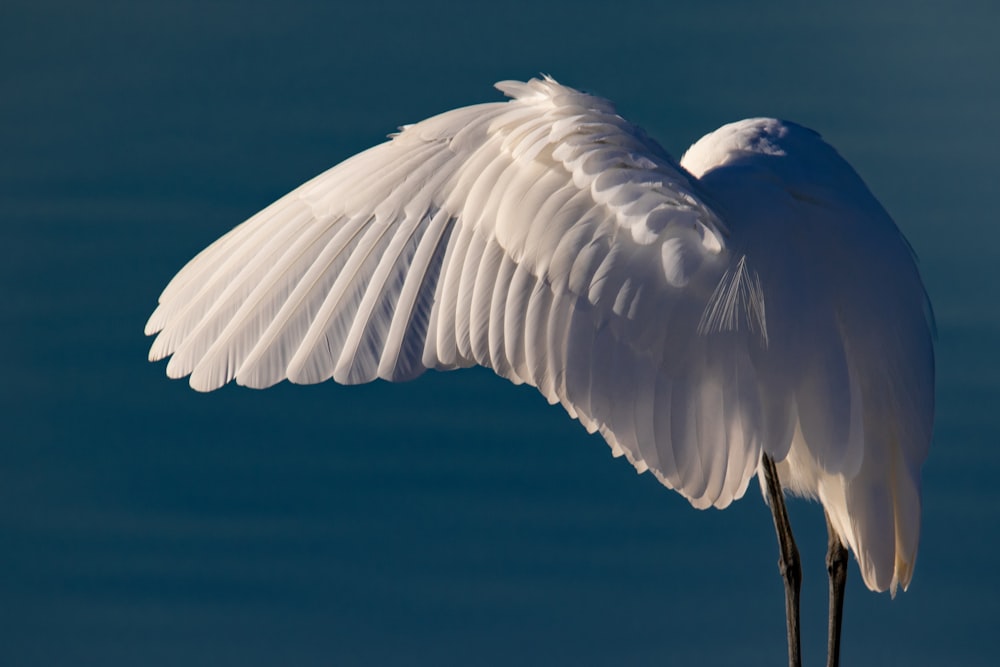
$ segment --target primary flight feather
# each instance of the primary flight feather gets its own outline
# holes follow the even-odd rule
[[[231,381],[263,388],[286,379],[300,383],[410,380],[426,370],[484,365],[514,382],[532,384],[591,431],[600,431],[614,452],[682,494],[696,507],[724,507],[743,495],[765,456],[776,462],[782,487],[822,502],[832,529],[856,556],[867,587],[880,591],[909,585],[919,540],[921,467],[927,455],[933,418],[933,358],[930,309],[911,250],[895,225],[851,167],[814,132],[789,122],[756,118],[727,125],[696,142],[679,163],[604,100],[544,79],[496,84],[511,100],[457,109],[403,128],[388,141],[353,157],[296,189],[225,235],[188,263],[166,287],[145,331],[158,334],[149,355],[153,361],[172,355],[166,372],[205,392]]]

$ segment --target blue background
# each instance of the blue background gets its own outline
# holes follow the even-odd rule
[[[0,665],[498,665],[781,664],[785,655],[783,602],[770,517],[755,486],[728,510],[700,512],[631,467],[529,388],[512,386],[482,370],[428,375],[405,385],[277,387],[262,393],[233,387],[201,396],[148,362],[142,327],[166,281],[198,250],[267,203],[329,166],[379,141],[397,126],[459,105],[499,99],[492,82],[550,72],[562,82],[605,95],[675,154],[723,122],[754,115],[783,116],[817,129],[854,164],[915,246],[938,317],[938,413],[935,440],[924,474],[924,539],[913,585],[896,599],[867,592],[853,563],[846,607],[844,664],[994,665],[997,659],[1000,436],[1000,289],[996,216],[1000,11],[993,2],[673,2],[340,3],[293,1],[60,2],[4,0],[0,19]],[[805,563],[804,636],[806,662],[819,665],[826,651],[825,529],[819,505],[794,500],[791,510]]]

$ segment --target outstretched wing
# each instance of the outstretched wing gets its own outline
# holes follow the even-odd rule
[[[747,347],[764,343],[763,306],[745,264],[726,249],[724,225],[698,195],[698,185],[654,142],[615,113],[609,102],[545,80],[497,84],[513,100],[458,109],[404,128],[392,139],[342,163],[272,204],[201,252],[168,285],[147,325],[147,334],[159,332],[149,355],[152,361],[173,355],[166,370],[171,377],[189,376],[192,387],[206,392],[231,381],[262,388],[280,381],[353,383],[414,378],[427,368],[448,369],[480,364],[515,382],[535,385],[551,403],[559,402],[590,431],[600,430],[617,455],[625,454],[640,472],[647,468],[698,506],[724,506],[743,494],[759,460],[762,426],[756,385]],[[725,323],[703,328],[706,314]]]

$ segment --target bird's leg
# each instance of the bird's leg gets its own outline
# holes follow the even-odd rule
[[[782,490],[774,461],[765,453],[762,460],[765,476],[766,490],[775,525],[780,551],[779,568],[784,579],[785,591],[789,667],[801,667],[801,656],[799,622],[799,602],[801,583],[801,568],[798,550],[793,537]]]
[[[829,620],[828,653],[827,667],[838,667],[839,661],[841,632],[844,596],[848,565],[848,551],[833,527],[827,514],[826,518],[828,533],[828,551],[826,561],[829,578]]]

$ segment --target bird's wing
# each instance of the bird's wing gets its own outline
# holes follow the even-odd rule
[[[724,225],[700,197],[688,174],[643,132],[617,115],[609,102],[546,80],[497,84],[513,100],[458,109],[403,128],[392,140],[359,154],[310,181],[240,225],[195,257],[168,285],[147,325],[147,334],[159,332],[149,355],[154,360],[173,355],[166,370],[171,377],[190,375],[191,387],[208,392],[230,381],[262,388],[287,378],[293,382],[406,380],[429,368],[446,369],[481,364],[516,382],[528,382],[608,441],[616,455],[625,454],[640,472],[647,468],[698,506],[724,506],[743,494],[759,460],[762,426],[753,368],[746,349],[765,340],[763,309],[751,272],[726,248]]]

